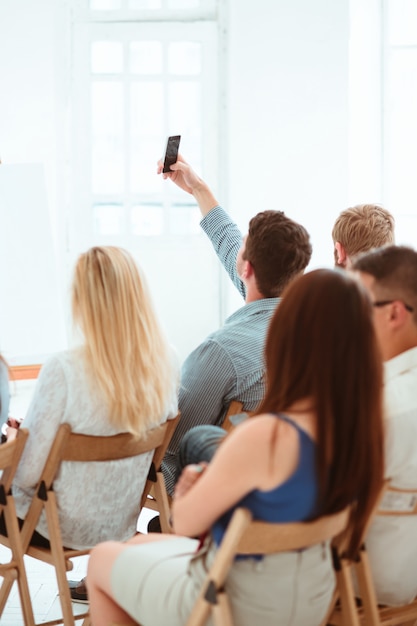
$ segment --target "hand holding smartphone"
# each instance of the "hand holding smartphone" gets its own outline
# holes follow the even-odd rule
[[[180,141],[181,137],[179,134],[175,136],[170,136],[168,137],[166,149],[164,158],[163,173],[167,173],[171,171],[170,166],[176,162],[178,158],[178,154]]]

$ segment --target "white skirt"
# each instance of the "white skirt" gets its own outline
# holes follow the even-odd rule
[[[325,615],[331,601],[334,588],[334,576],[329,547],[323,544],[303,551],[274,554],[260,560],[246,559],[235,561],[227,577],[226,588],[231,605],[235,626],[319,626]],[[178,537],[164,541],[128,546],[117,558],[112,570],[111,580],[113,594],[117,603],[142,626],[184,626],[195,602],[209,566],[215,554],[216,547],[210,542],[196,554],[198,542],[193,539]]]

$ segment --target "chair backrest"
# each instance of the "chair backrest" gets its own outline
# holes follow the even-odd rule
[[[9,493],[11,488],[15,473],[23,451],[29,433],[27,429],[21,428],[18,432],[16,438],[12,441],[0,445],[0,469],[1,473],[0,480],[1,489],[5,495]],[[1,498],[0,503],[0,511],[1,513],[2,500],[5,498]]]
[[[42,510],[45,494],[51,489],[59,468],[62,461],[85,462],[106,462],[140,455],[153,450],[154,454],[150,474],[153,475],[152,468],[159,462],[159,458],[168,445],[167,434],[172,432],[173,426],[170,422],[176,420],[170,420],[150,431],[144,439],[130,433],[122,433],[110,436],[98,436],[73,433],[69,424],[63,424],[59,427],[42,472],[37,489],[38,497],[34,497],[26,517],[22,532],[22,540],[26,551]],[[138,503],[143,501],[146,495],[138,493]],[[148,476],[148,480],[152,483],[152,480]]]
[[[214,606],[221,607],[230,622],[230,609],[223,586],[228,572],[237,554],[269,554],[295,550],[312,546],[329,540],[345,531],[349,518],[349,508],[333,515],[323,517],[310,522],[293,523],[289,524],[253,521],[251,513],[247,509],[237,508],[233,515],[203,585],[199,597],[187,622],[187,626],[202,626]]]
[[[390,515],[400,516],[407,515],[417,515],[417,489],[402,489],[394,487],[389,483],[388,483],[380,500],[377,510],[377,515],[389,516]]]

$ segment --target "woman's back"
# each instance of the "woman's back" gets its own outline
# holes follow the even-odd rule
[[[235,509],[241,506],[250,510],[255,520],[260,520],[269,522],[280,523],[303,521],[310,519],[320,514],[317,505],[318,490],[316,470],[316,444],[312,437],[295,421],[284,414],[278,414],[275,419],[283,421],[292,428],[299,444],[295,469],[286,479],[277,486],[266,490],[255,489],[245,496],[214,524],[212,531],[213,536],[217,544],[219,544],[229,521]],[[265,454],[271,453],[269,450],[265,450]]]
[[[13,488],[18,516],[24,518],[48,453],[60,423],[69,423],[75,432],[96,435],[112,435],[123,430],[110,424],[107,406],[97,388],[92,388],[92,384],[87,376],[82,351],[78,349],[54,355],[42,368],[32,402],[25,420],[25,425],[29,430],[29,439],[17,472]],[[76,548],[90,547],[100,541],[111,539],[125,540],[135,534],[141,496],[151,460],[151,452],[140,457],[105,463],[63,463],[55,484],[60,514],[61,529],[64,545]],[[175,381],[173,381],[172,405],[169,415],[173,417],[176,413]],[[47,536],[45,519],[41,519],[37,529],[40,534]],[[165,421],[168,415],[158,416],[161,422]]]

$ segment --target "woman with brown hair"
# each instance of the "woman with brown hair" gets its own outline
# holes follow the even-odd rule
[[[205,563],[211,559],[221,541],[231,514],[237,506],[249,507],[255,519],[276,522],[291,522],[308,520],[339,511],[352,503],[350,553],[357,549],[368,516],[374,505],[383,482],[382,365],[372,323],[372,306],[364,289],[350,275],[334,270],[316,270],[294,280],[287,289],[270,325],[266,345],[267,392],[257,415],[241,424],[223,441],[208,465],[186,467],[177,485],[173,505],[173,522],[176,533],[184,536],[145,535],[123,544],[110,542],[99,545],[92,551],[87,577],[93,626],[104,626],[111,623],[182,626],[186,621],[206,573]],[[318,626],[324,617],[332,596],[334,581],[330,552],[328,545],[312,547],[301,551],[264,556],[260,559],[242,558],[235,561],[226,580],[226,588],[232,607],[234,622],[240,626],[284,626],[289,625]],[[210,530],[210,542],[202,549],[193,537]]]

